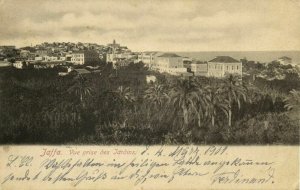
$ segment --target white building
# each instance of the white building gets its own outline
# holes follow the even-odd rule
[[[20,53],[20,57],[23,58],[28,58],[28,57],[30,53],[30,51],[26,50],[21,50]]]
[[[120,44],[116,43],[115,39],[114,41],[113,39],[113,43],[107,45],[110,49],[110,53],[109,51],[106,55],[106,62],[109,63],[113,63],[113,64],[115,63],[117,58],[121,58]]]
[[[180,75],[184,73],[187,73],[187,67],[186,69],[183,65],[183,58],[173,53],[165,53],[161,55],[156,57],[155,62],[153,65],[153,69],[158,71],[160,72],[164,72],[168,73],[172,75]]]
[[[199,61],[194,61],[190,63],[191,72],[195,73],[194,74],[194,76],[207,76],[208,71],[208,67],[207,63],[206,63]]]
[[[33,59],[36,61],[42,61],[43,59],[43,57],[39,56],[38,56]]]
[[[98,62],[99,61],[99,57],[98,53],[92,50],[88,50],[90,51],[81,51],[75,52],[71,54],[71,62],[77,65],[90,64],[94,64]]]
[[[158,56],[162,54],[158,52],[143,52],[139,54],[138,57],[137,62],[142,62],[146,65],[145,66],[151,69],[155,63],[155,61],[157,57]]]
[[[57,61],[60,59],[58,57],[54,56],[47,56],[49,55],[43,57],[44,62],[45,61]]]
[[[13,63],[13,67],[18,68],[16,69],[21,69],[25,66],[24,65],[23,61],[15,61],[15,63]]]
[[[73,53],[71,58],[71,62],[77,65],[83,65],[84,63],[84,53],[78,52],[77,53]]]
[[[227,75],[228,74],[236,74],[242,76],[242,64],[241,62],[236,60],[231,57],[227,56],[219,56],[213,59],[208,62],[208,70],[207,75],[210,77],[223,77]]]
[[[61,61],[66,61],[66,57],[60,56],[62,57],[58,57],[58,60]]]
[[[154,82],[152,83],[156,82],[157,79],[156,76],[152,75],[146,75],[146,81],[148,84],[152,82]]]
[[[106,62],[108,63],[112,63],[115,68],[116,64],[116,63],[121,61],[126,60],[133,59],[136,55],[132,53],[126,52],[122,53],[110,53],[106,54]]]
[[[116,63],[124,60],[135,59],[136,59],[136,54],[132,53],[128,48],[124,46],[120,46],[120,44],[117,44],[115,40],[114,40],[112,44],[110,44],[106,45],[110,48],[108,53],[106,55],[106,63],[112,63],[114,68],[116,68]]]

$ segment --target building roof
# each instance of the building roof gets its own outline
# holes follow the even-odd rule
[[[193,74],[188,72],[184,72],[182,73],[179,74],[183,77],[186,77],[193,76]]]
[[[92,73],[86,69],[75,69],[73,70],[80,74],[87,74]]]
[[[42,61],[39,63],[44,64],[62,64],[66,61],[62,61],[58,60],[59,61]]]
[[[205,64],[207,63],[202,61],[196,60],[198,61],[192,61],[191,64]]]
[[[98,53],[94,50],[80,50],[76,51],[73,51],[72,54],[96,54]]]
[[[280,57],[279,59],[286,60],[291,60],[291,58],[286,56],[282,56],[284,57]]]
[[[174,53],[165,53],[159,56],[157,57],[182,57]]]
[[[227,63],[238,63],[239,61],[229,56],[217,56],[217,57],[209,61],[210,62]]]
[[[77,51],[73,51],[72,54],[84,54],[86,52],[83,50],[75,50]]]
[[[7,67],[12,65],[12,63],[5,61],[0,61],[0,67]]]

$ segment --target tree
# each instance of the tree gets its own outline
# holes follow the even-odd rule
[[[173,110],[178,113],[179,110],[183,115],[184,127],[187,127],[189,123],[189,118],[190,112],[195,111],[196,109],[195,105],[195,101],[197,98],[197,87],[193,81],[191,80],[181,79],[177,79],[175,83],[171,86],[171,89],[169,93],[170,101],[171,105],[173,106]]]
[[[207,115],[211,118],[211,124],[213,128],[215,125],[215,119],[217,115],[217,109],[220,108],[225,108],[222,94],[221,89],[215,86],[207,86],[206,89],[206,98],[207,102],[206,107],[206,111]]]
[[[113,91],[112,93],[116,102],[121,103],[123,105],[128,104],[132,104],[136,99],[130,88],[128,87],[119,86],[117,89],[118,90]]]
[[[75,94],[77,98],[78,96],[80,101],[84,106],[84,102],[83,102],[87,97],[91,96],[92,92],[92,88],[88,86],[85,79],[80,75],[79,74],[76,78],[75,76],[75,81],[73,85],[67,90],[70,94]]]
[[[78,106],[68,102],[60,102],[60,103],[56,105],[53,109],[49,108],[43,110],[44,119],[50,122],[50,126],[56,128],[57,128],[64,125],[62,124],[68,124],[71,126],[76,126],[81,120],[80,112],[80,108]]]
[[[161,84],[159,84],[155,83],[155,84],[150,86],[145,92],[144,98],[149,102],[150,102],[150,104],[154,105],[154,107],[158,109],[162,107],[163,103],[166,102],[168,94],[165,92],[165,87]]]
[[[261,91],[264,96],[265,96],[269,95],[271,98],[274,105],[276,99],[279,98],[283,98],[283,94],[278,91],[278,90],[271,88],[266,85]]]
[[[300,106],[300,91],[298,91],[294,89],[291,91],[290,92],[290,93],[288,97],[284,100],[286,103],[285,107],[289,110],[293,109],[294,108],[299,108]]]
[[[195,99],[196,113],[198,121],[198,127],[202,127],[201,126],[202,117],[203,119],[205,114],[207,117],[207,112],[209,97],[207,96],[207,92],[208,88],[203,86],[201,80],[197,80],[197,79],[195,80],[196,84],[196,95]]]
[[[284,99],[284,101],[286,105],[284,106],[289,112],[289,117],[293,120],[298,120],[299,123],[300,121],[300,91],[294,89],[290,92],[289,96]]]
[[[154,116],[158,116],[159,120],[162,118],[163,118],[164,114],[165,113],[168,100],[168,94],[166,93],[166,89],[165,85],[155,83],[152,85],[146,90],[143,98],[146,100],[147,117],[149,118],[150,117],[150,113],[154,113]]]
[[[242,83],[241,78],[240,80],[239,76],[230,75],[229,77],[225,79],[223,84],[221,88],[222,89],[222,93],[224,97],[224,101],[226,105],[226,109],[222,109],[227,113],[228,122],[228,126],[230,127],[228,129],[229,131],[232,125],[232,106],[235,101],[238,105],[239,110],[240,108],[240,101],[242,98],[245,102],[246,100],[246,88]]]

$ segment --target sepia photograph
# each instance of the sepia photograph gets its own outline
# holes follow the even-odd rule
[[[245,0],[215,1],[141,0],[116,1],[72,0],[11,0],[0,0],[0,144],[5,145],[190,145],[299,145],[300,109],[300,2],[296,0],[279,0],[251,1]]]
[[[142,190],[165,189],[226,190],[299,190],[300,101],[300,0],[100,0],[0,0],[0,190],[63,190],[67,189],[88,190],[107,189]]]

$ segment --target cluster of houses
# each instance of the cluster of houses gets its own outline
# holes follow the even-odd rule
[[[4,63],[12,63],[13,66],[19,69],[23,68],[30,65],[36,68],[52,68],[58,65],[89,65],[98,64],[104,56],[108,50],[107,46],[96,45],[98,44],[82,43],[64,43],[66,42],[58,43],[48,43],[46,42],[39,45],[32,47],[26,47],[18,49],[14,46],[0,46],[0,61],[4,66]]]
[[[204,76],[219,77],[223,77],[227,74],[235,74],[242,75],[242,63],[228,56],[219,56],[207,62],[203,62],[185,57],[180,56],[174,53],[150,52],[134,53],[121,46],[114,41],[112,44],[108,44],[110,51],[106,55],[106,63],[112,63],[114,68],[126,66],[131,62],[137,63],[140,62],[144,63],[146,67],[147,67],[151,70],[178,76]]]
[[[125,66],[129,66],[127,65],[131,62],[134,62],[137,58],[138,53],[130,52],[132,51],[125,46],[122,46],[119,44],[114,40],[113,39],[113,43],[107,45],[107,46],[109,49],[109,50],[106,55],[106,62],[108,63],[112,63],[114,68]]]
[[[8,59],[1,60],[1,55],[5,54],[12,58],[16,58],[12,63],[13,66],[19,69],[23,68],[25,66],[31,65],[35,68],[52,68],[61,65],[68,68],[68,72],[74,70],[73,66],[80,65],[98,66],[101,62],[111,63],[115,69],[122,67],[127,66],[131,63],[137,63],[142,62],[151,70],[172,75],[181,76],[196,76],[219,77],[223,77],[229,74],[233,74],[242,75],[242,62],[231,57],[227,56],[218,56],[211,60],[207,61],[202,61],[180,56],[174,53],[152,52],[133,52],[125,46],[122,46],[113,39],[113,43],[108,44],[105,46],[87,43],[51,43],[43,43],[34,47],[27,47],[18,49],[14,46],[0,46],[0,65],[9,65]],[[282,57],[277,60],[282,64],[289,64],[293,61],[288,57]],[[62,76],[68,73],[61,73]],[[81,70],[77,72],[87,72]]]
[[[180,56],[174,53],[147,52],[145,52],[138,55],[137,62],[142,62],[151,70],[157,71],[163,73],[167,73],[172,75],[183,76],[192,76],[192,75],[196,76],[219,77],[223,77],[227,74],[235,74],[242,75],[242,63],[234,58],[227,56],[219,56],[207,62],[199,61],[200,60],[195,60],[185,57]]]
[[[210,60],[206,61],[202,61],[193,59],[186,57],[180,56],[174,53],[150,52],[143,52],[138,54],[136,62],[142,62],[151,70],[157,71],[161,73],[167,73],[172,75],[183,76],[197,76],[216,77],[221,78],[227,75],[236,75],[243,76],[243,71],[242,60],[238,60],[233,58],[229,56],[218,56]],[[284,56],[277,59],[276,61],[283,65],[287,65],[292,64],[292,59],[286,56]]]

